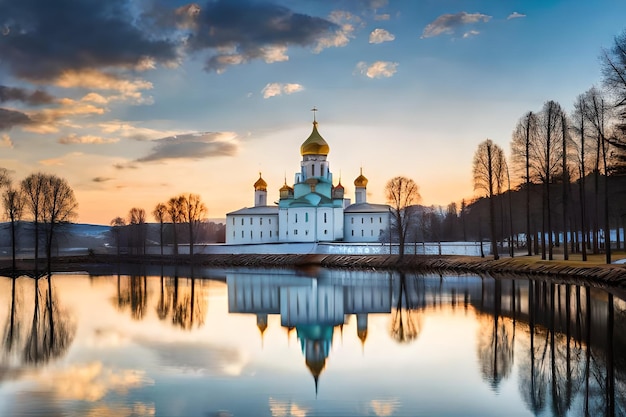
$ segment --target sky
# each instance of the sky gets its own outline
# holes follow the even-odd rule
[[[411,0],[213,0],[191,3],[175,0],[0,0],[0,166],[8,169],[16,183],[36,171],[65,177],[74,191],[79,204],[77,222],[104,224],[136,207],[151,213],[155,205],[181,193],[198,193],[208,208],[208,218],[224,218],[226,213],[254,205],[254,183],[261,172],[268,185],[268,202],[276,201],[285,178],[291,185],[300,163],[300,145],[311,134],[314,106],[319,130],[330,146],[329,161],[336,185],[340,179],[348,197],[354,201],[354,181],[361,168],[368,179],[368,202],[385,203],[384,184],[398,174],[412,178],[419,186],[423,205],[441,205],[473,199],[472,158],[478,144],[489,137],[509,154],[511,134],[519,118],[528,110],[540,110],[546,100],[555,100],[569,112],[577,95],[602,82],[600,55],[626,27],[626,3],[622,0]]]

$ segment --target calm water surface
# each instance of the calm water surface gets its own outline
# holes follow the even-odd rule
[[[477,276],[429,275],[323,270],[296,273],[285,270],[214,270],[190,271],[156,268],[119,274],[53,274],[51,278],[0,278],[0,416],[399,416],[626,416],[626,302],[617,296],[597,289],[526,279],[497,279]]]

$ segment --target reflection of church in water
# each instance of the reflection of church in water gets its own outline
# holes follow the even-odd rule
[[[391,278],[385,279],[378,275],[372,276],[369,280],[362,271],[358,273],[324,271],[318,278],[310,278],[286,272],[282,275],[262,275],[239,273],[227,275],[229,313],[248,313],[257,315],[257,325],[263,333],[268,325],[268,316],[274,314],[280,315],[281,325],[289,330],[295,329],[306,364],[314,378],[317,391],[318,379],[325,366],[331,347],[335,329],[347,322],[351,315],[355,315],[357,322],[357,336],[364,345],[367,337],[368,323],[368,315],[374,313],[390,313],[392,306]]]

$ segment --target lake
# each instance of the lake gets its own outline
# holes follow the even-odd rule
[[[293,271],[285,269],[195,269],[153,266],[113,267],[84,273],[43,275],[38,281],[30,277],[0,278],[0,416],[275,416],[626,416],[626,302],[617,294],[590,287],[522,277],[496,279],[489,276],[376,272],[317,269]]]

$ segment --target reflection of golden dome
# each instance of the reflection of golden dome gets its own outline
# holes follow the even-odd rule
[[[268,318],[267,314],[257,314],[257,327],[263,336],[263,334],[268,326]]]
[[[360,175],[355,179],[354,183],[355,187],[366,187],[368,183],[368,179],[362,174],[362,169],[361,167]]]
[[[317,123],[315,120],[313,123],[313,130],[309,137],[305,141],[301,146],[301,155],[328,155],[329,151],[329,146],[326,141],[322,138],[317,129]]]
[[[357,335],[358,337],[361,341],[364,344],[366,340],[368,331],[366,330],[368,329],[361,329],[357,331]]]
[[[311,373],[313,377],[317,379],[320,375],[325,367],[325,359],[323,358],[317,358],[315,359],[308,359],[306,360],[306,364]]]
[[[260,172],[259,174],[259,178],[254,184],[255,191],[267,191],[267,183],[262,179],[261,174]]]

